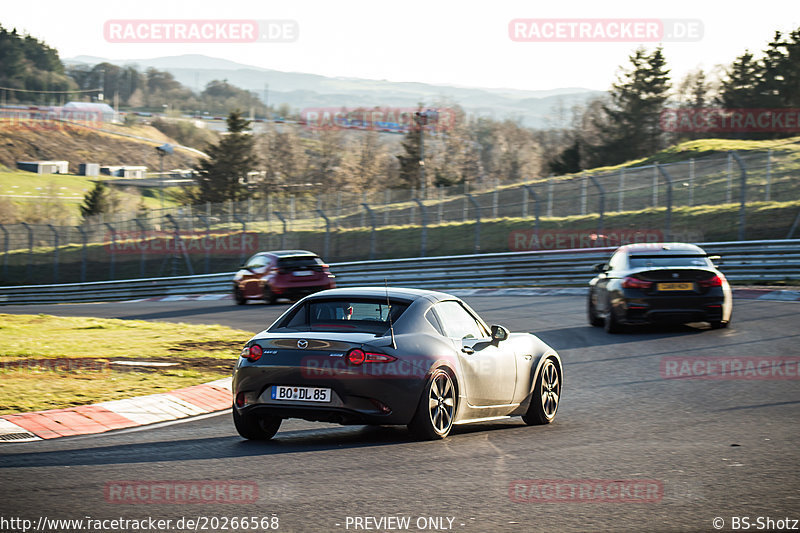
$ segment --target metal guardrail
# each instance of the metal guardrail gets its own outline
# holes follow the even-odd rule
[[[337,287],[383,285],[385,279],[390,285],[442,289],[521,287],[535,286],[552,287],[585,286],[593,276],[592,265],[606,261],[615,247],[565,250],[498,253],[353,262],[331,264],[331,270],[337,277]],[[53,285],[0,287],[0,305],[110,301],[127,300],[163,296],[226,293],[231,291],[233,272],[216,274]],[[721,269],[729,280],[752,283],[787,280],[800,280],[800,239],[758,241],[699,243],[709,254],[722,256]]]

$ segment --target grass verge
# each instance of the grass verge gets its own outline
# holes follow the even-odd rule
[[[222,326],[76,317],[59,317],[48,315],[22,315],[0,314],[0,414],[7,414],[76,406],[168,391],[230,376],[240,349],[252,333]],[[114,361],[132,363],[145,362],[178,363],[172,366],[155,367],[120,365]]]

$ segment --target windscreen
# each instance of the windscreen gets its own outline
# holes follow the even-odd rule
[[[290,256],[288,257],[283,257],[279,258],[277,263],[280,268],[314,267],[323,263],[317,256]]]
[[[408,302],[393,300],[356,298],[352,299],[344,298],[335,299],[315,299],[307,301],[279,324],[279,328],[294,331],[343,331],[366,332],[382,335],[388,330],[390,324],[389,319],[394,323],[408,307]]]
[[[629,257],[629,262],[630,268],[659,267],[693,267],[691,266],[705,267],[712,266],[706,256],[702,255],[662,255],[638,255]]]

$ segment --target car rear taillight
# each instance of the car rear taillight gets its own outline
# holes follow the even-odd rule
[[[364,363],[387,363],[395,361],[398,358],[388,355],[379,353],[367,352],[357,348],[351,350],[347,354],[347,361],[352,365],[360,365]]]
[[[653,286],[653,282],[639,279],[634,277],[625,277],[622,283],[622,287],[625,288],[647,289]]]
[[[257,344],[253,344],[255,345],[250,346],[247,358],[249,361],[254,362],[261,358],[263,351],[261,347]]]
[[[701,287],[721,287],[723,283],[724,277],[721,275],[715,275],[709,279],[703,280],[699,280],[698,283]]]

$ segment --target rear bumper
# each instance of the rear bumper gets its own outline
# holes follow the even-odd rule
[[[675,296],[656,296],[628,295],[617,305],[615,310],[619,321],[625,324],[671,323],[708,322],[723,321],[727,319],[725,310],[730,308],[730,303],[726,304],[726,299],[721,289],[712,291],[703,295],[699,294]]]
[[[244,394],[245,406],[233,407],[243,414],[252,413],[289,418],[298,418],[311,421],[332,422],[342,424],[372,424],[401,425],[408,424],[415,413],[425,382],[423,378],[399,378],[395,377],[375,378],[356,376],[338,378],[313,376],[314,369],[307,370],[253,366],[246,366],[235,370],[232,386],[234,400],[240,392]],[[271,398],[273,385],[286,385],[331,388],[331,401],[327,403],[277,400]]]

